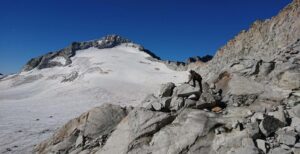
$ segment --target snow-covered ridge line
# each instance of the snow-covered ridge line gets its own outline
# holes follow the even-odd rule
[[[122,44],[126,44],[130,45],[130,46],[138,49],[142,52],[144,52],[151,56],[151,57],[155,59],[160,60],[160,58],[150,51],[128,39],[122,37],[118,35],[107,35],[101,39],[83,42],[73,42],[72,44],[67,47],[54,52],[50,52],[44,55],[29,60],[23,68],[22,71],[29,71],[35,68],[39,69],[55,67],[56,66],[64,66],[68,65],[72,63],[71,57],[75,56],[76,52],[76,51],[81,50],[87,49],[91,47],[94,47],[99,49],[112,48],[118,46]]]

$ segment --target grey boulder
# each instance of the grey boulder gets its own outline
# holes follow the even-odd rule
[[[275,132],[280,128],[284,127],[284,123],[277,119],[271,116],[266,115],[260,124],[259,127],[261,131],[265,136],[269,136],[270,134]]]
[[[199,95],[200,93],[200,88],[201,87],[197,86],[194,87],[188,84],[182,84],[182,85],[175,87],[173,92],[175,93],[173,94],[174,96],[183,97],[188,97],[193,94]]]
[[[162,97],[168,97],[172,96],[173,90],[175,88],[175,84],[171,82],[169,82],[165,84],[162,84],[159,92],[159,96]]]

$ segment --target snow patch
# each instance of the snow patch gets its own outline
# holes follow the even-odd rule
[[[63,64],[61,65],[66,65],[66,59],[63,57],[61,56],[59,56],[54,58],[49,62],[57,62]]]

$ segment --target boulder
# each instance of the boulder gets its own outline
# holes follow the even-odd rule
[[[189,99],[185,99],[187,100],[184,100],[184,106],[187,107],[195,107],[197,103],[197,101]]]
[[[258,122],[252,122],[254,123],[249,123],[246,125],[245,126],[245,130],[250,137],[254,139],[258,139],[260,136],[259,126]]]
[[[254,114],[251,118],[251,122],[253,122],[260,121],[264,119],[264,114],[260,112],[258,112],[254,113]]]
[[[152,103],[159,102],[159,99],[155,96],[152,94],[148,94],[150,95],[147,95],[143,101],[141,103],[140,107],[142,107],[150,110],[151,108],[152,110]]]
[[[292,154],[292,151],[290,150],[285,150],[285,149],[281,147],[276,147],[278,148],[271,149],[269,152],[269,154]]]
[[[193,94],[200,95],[200,87],[198,86],[194,87],[188,84],[182,84],[182,85],[175,87],[173,93],[174,91],[173,96],[184,97],[188,97]]]
[[[257,147],[265,153],[267,153],[266,144],[265,140],[259,139],[256,140],[257,146]]]
[[[71,82],[75,80],[79,75],[80,74],[76,71],[74,71],[69,74],[65,76],[64,75],[64,79],[60,82]]]
[[[180,109],[184,106],[184,99],[181,97],[173,97],[171,100],[171,101],[170,105],[169,110],[174,111],[176,111]]]
[[[237,154],[242,153],[259,153],[258,149],[256,148],[252,138],[249,138],[249,136],[248,132],[244,130],[242,131],[236,131],[234,130],[228,133],[223,133],[215,136],[212,143],[212,148],[215,153],[226,153],[230,154],[233,153]]]
[[[151,153],[183,153],[187,147],[191,147],[190,148],[189,152],[194,153],[199,153],[199,150],[204,153],[208,151],[212,144],[209,142],[212,140],[207,140],[204,142],[200,141],[199,143],[197,139],[206,138],[208,134],[212,128],[218,124],[215,120],[215,115],[208,113],[204,111],[193,109],[185,109],[180,113],[172,123],[172,124],[167,126],[162,129],[157,133],[155,133],[150,143],[149,144]],[[144,153],[148,153],[145,150]]]
[[[220,100],[215,99],[215,97],[212,93],[205,91],[201,94],[199,101],[204,102],[202,103],[207,103],[214,104],[215,102],[215,104],[219,102]]]
[[[294,106],[289,112],[289,115],[291,118],[296,117],[300,118],[300,105],[298,105]]]
[[[258,96],[255,94],[251,94],[247,95],[232,95],[229,100],[228,104],[235,106],[248,106],[252,104],[257,98]]]
[[[259,127],[261,131],[265,136],[269,136],[271,134],[275,132],[280,128],[284,127],[285,125],[284,123],[277,119],[271,116],[266,115],[260,124]]]
[[[277,131],[276,134],[278,135],[277,138],[278,142],[282,144],[289,145],[287,146],[292,146],[296,143],[296,139],[297,133],[291,130],[287,130],[287,131],[283,129],[281,129]]]
[[[154,111],[158,111],[162,110],[163,106],[160,102],[153,102],[152,104],[151,102],[152,109],[156,110]]]
[[[286,125],[287,121],[286,120],[286,116],[285,115],[283,106],[278,106],[278,108],[277,106],[278,110],[272,113],[274,117],[275,118],[279,120]]]
[[[134,152],[140,148],[142,144],[147,144],[152,137],[154,133],[160,130],[160,129],[173,121],[175,117],[171,116],[171,113],[155,112],[143,109],[137,109],[133,111],[128,115],[128,123],[130,128],[130,132],[132,140],[130,141],[128,151]]]
[[[164,109],[169,109],[170,107],[171,102],[172,98],[170,97],[162,97],[164,98],[160,98],[160,101]]]
[[[250,138],[243,138],[242,140],[242,144],[241,146],[236,148],[237,147],[233,147],[230,149],[231,150],[226,153],[228,154],[239,154],[243,153],[248,154],[255,154],[259,153],[259,151],[255,146],[253,140]]]
[[[168,97],[172,96],[173,90],[175,88],[175,84],[171,82],[167,82],[169,83],[163,84],[161,85],[159,93],[159,97]]]
[[[97,138],[97,137],[105,135],[109,135],[115,128],[120,121],[127,115],[127,110],[117,105],[106,104],[99,107],[94,108],[78,117],[70,121],[62,127],[50,138],[39,144],[35,147],[34,152],[39,153],[54,153],[65,152],[67,153],[76,150],[77,148],[81,148],[86,143]]]
[[[279,86],[287,89],[296,89],[300,87],[300,82],[299,80],[300,76],[300,72],[289,71],[285,71],[281,76],[281,77],[279,81]]]
[[[300,118],[297,117],[293,117],[291,120],[291,127],[293,127],[299,135],[300,133]]]

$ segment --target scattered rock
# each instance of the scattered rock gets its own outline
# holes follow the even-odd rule
[[[297,117],[293,117],[291,120],[291,127],[293,127],[296,131],[297,132],[300,134],[300,118]]]
[[[161,105],[162,103],[163,108],[168,110],[170,108],[171,100],[173,98],[169,97],[164,97],[160,99]]]
[[[142,101],[140,106],[144,108],[149,109],[149,110],[152,109],[152,103],[157,102],[159,101],[157,97],[156,98],[153,94],[149,94],[151,95],[146,96],[146,98]]]
[[[286,144],[284,145],[292,146],[296,143],[296,139],[297,133],[296,133],[293,131],[286,131],[282,129],[278,131],[275,133],[279,136],[277,138],[279,143]]]
[[[65,76],[64,75],[64,79],[60,82],[71,82],[75,80],[79,75],[80,74],[76,71],[72,72],[69,74]]]
[[[188,84],[183,84],[174,88],[174,94],[173,94],[174,96],[183,97],[188,97],[193,94],[199,95],[200,93],[200,87],[198,86],[194,87]]]
[[[254,114],[251,118],[251,122],[255,122],[259,120],[261,120],[259,121],[263,120],[264,116],[263,113],[259,112],[258,112],[254,113]]]
[[[168,97],[172,96],[173,90],[175,88],[175,84],[171,82],[169,82],[165,84],[162,84],[160,89],[159,96],[162,97]]]
[[[170,108],[171,111],[176,111],[180,109],[184,106],[184,99],[181,97],[173,97],[171,101]]]
[[[265,136],[269,136],[271,134],[275,132],[280,128],[284,127],[284,123],[277,119],[271,116],[266,115],[260,124],[259,127],[261,131]]]
[[[155,111],[159,111],[162,110],[163,106],[160,102],[155,102],[151,103],[152,107]]]
[[[185,107],[192,108],[190,107],[195,107],[197,102],[197,101],[189,99],[187,99],[184,101]]]
[[[248,95],[233,95],[231,96],[228,104],[230,104],[237,107],[238,106],[248,106],[252,104],[257,98],[257,95],[255,94],[252,94]]]
[[[83,136],[81,135],[80,134],[76,140],[75,145],[76,148],[80,146],[82,146],[83,142]]]
[[[257,145],[257,147],[265,153],[267,153],[266,144],[266,142],[265,141],[261,139],[257,139],[256,141]]]
[[[276,147],[278,148],[271,149],[269,152],[269,154],[292,154],[292,151],[283,149],[282,147]]]
[[[277,111],[273,113],[274,118],[278,119],[279,120],[286,125],[287,121],[286,123],[286,116],[285,115],[283,106],[278,106],[278,110]]]

